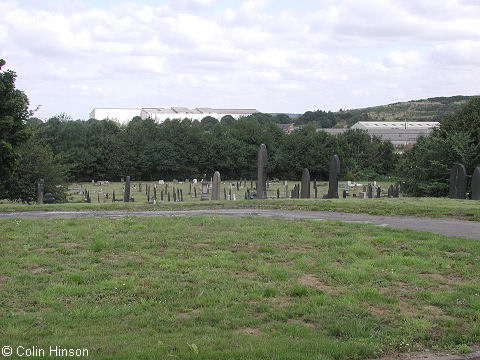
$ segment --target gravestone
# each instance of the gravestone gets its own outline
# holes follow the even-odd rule
[[[286,193],[285,197],[288,198],[289,198],[288,185],[287,181],[285,181],[285,193]]]
[[[211,200],[219,200],[220,192],[220,181],[221,181],[220,177],[220,173],[217,171],[216,170],[213,177],[212,186],[212,191]]]
[[[471,185],[472,189],[471,195],[472,193],[472,200],[480,200],[480,167],[478,166],[477,166],[473,173]]]
[[[308,168],[304,168],[304,169],[302,173],[301,188],[301,198],[310,198],[310,176]]]
[[[343,190],[343,195],[342,193],[343,198],[347,198],[347,191],[345,190]]]
[[[125,188],[124,195],[124,202],[129,202],[130,198],[130,176],[126,176]]]
[[[465,199],[467,178],[465,166],[462,164],[455,164],[452,169],[450,174],[449,193],[449,198],[458,199]]]
[[[376,197],[379,198],[381,197],[381,187],[377,187],[377,190]]]
[[[340,171],[340,163],[339,158],[337,154],[333,155],[330,162],[329,171],[329,187],[328,192],[326,196],[326,198],[338,198],[338,179]]]
[[[373,196],[372,186],[373,185],[369,184],[367,186],[367,196],[368,198],[372,198]]]
[[[389,198],[393,196],[394,189],[392,184],[391,184],[388,189],[387,195]]]
[[[44,194],[44,179],[40,179],[40,181],[37,185],[37,204],[43,204]]]
[[[259,148],[258,155],[258,161],[257,184],[257,199],[267,199],[266,190],[266,176],[267,154],[267,150],[265,144],[261,144]]]
[[[55,201],[55,199],[52,193],[45,193],[44,197],[43,198],[43,203],[46,204],[53,204]]]
[[[208,193],[208,183],[206,179],[206,174],[204,174],[201,184],[202,186],[202,191],[200,200],[203,201],[209,200]]]
[[[280,189],[277,189],[277,199],[281,198],[280,197]]]

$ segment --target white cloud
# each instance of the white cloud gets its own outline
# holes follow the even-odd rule
[[[303,111],[320,108],[330,110],[392,102],[433,95],[475,92],[475,86],[463,80],[480,78],[480,4],[470,0],[421,1],[375,0],[312,1],[300,5],[263,0],[244,0],[235,4],[209,0],[177,0],[154,6],[133,2],[120,2],[108,7],[88,7],[82,2],[29,0],[25,2],[7,2],[0,0],[0,56],[5,57],[9,67],[18,71],[18,84],[39,103],[46,117],[64,110],[79,118],[100,103],[127,101],[124,106],[140,106],[147,100],[160,102],[152,106],[170,106],[169,100],[177,105],[202,106],[197,101],[204,99],[212,106],[256,107],[264,111]],[[55,109],[51,89],[56,89],[55,98],[69,97],[72,109]],[[208,92],[202,91],[208,83]]]

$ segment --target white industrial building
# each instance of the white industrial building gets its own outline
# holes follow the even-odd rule
[[[126,109],[118,108],[95,108],[89,115],[90,118],[101,120],[108,119],[117,121],[123,124],[127,123],[135,117],[139,116],[144,120],[148,118],[152,119],[160,123],[168,119],[182,119],[201,120],[207,116],[210,116],[218,120],[227,115],[231,115],[234,119],[238,119],[243,116],[247,116],[259,112],[255,109],[221,109],[202,107],[191,109],[184,107],[173,107],[169,108],[139,108],[135,109],[131,108]]]
[[[385,141],[390,141],[396,148],[400,148],[413,145],[420,136],[428,136],[434,128],[439,126],[439,122],[383,122],[371,121],[369,122],[358,122],[351,127],[351,129],[357,129],[366,131],[371,136],[375,135]],[[320,130],[325,131],[333,135],[343,133],[349,129],[317,129]]]

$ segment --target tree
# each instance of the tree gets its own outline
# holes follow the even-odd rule
[[[15,82],[16,76],[15,72],[8,70],[1,73],[1,68],[5,65],[5,61],[0,58],[0,199],[5,195],[6,188],[2,186],[10,176],[13,170],[17,156],[18,147],[30,137],[25,122],[32,113],[28,110],[29,102],[27,96],[21,91],[15,88]]]
[[[49,145],[38,142],[33,136],[25,143],[21,145],[18,151],[18,162],[9,179],[8,184],[7,198],[14,201],[31,202],[36,201],[37,191],[36,187],[40,179],[44,179],[44,193],[52,193],[55,198],[56,202],[66,202],[66,182],[67,168],[61,164],[59,157],[54,157]]]

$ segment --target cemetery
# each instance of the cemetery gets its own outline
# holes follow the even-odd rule
[[[6,137],[0,176],[0,302],[0,338],[3,352],[9,345],[44,349],[56,344],[66,349],[86,348],[91,359],[374,359],[405,356],[478,354],[480,339],[480,232],[464,230],[478,227],[480,220],[480,195],[479,138],[470,114],[478,114],[480,99],[473,98],[460,112],[445,118],[429,137],[420,137],[415,145],[400,155],[394,152],[392,144],[355,129],[333,136],[309,126],[286,135],[275,125],[275,116],[255,113],[244,118],[197,122],[168,119],[157,124],[151,117],[139,118],[121,126],[106,120],[29,122],[28,100],[21,91],[14,93],[21,112],[10,117],[20,131],[13,137]],[[356,214],[356,219],[340,221],[308,217],[319,211]],[[409,225],[428,222],[449,227],[448,234]],[[259,216],[263,209],[283,210],[285,216]],[[239,209],[240,216],[219,216],[220,210]],[[208,214],[189,215],[191,209],[210,209]],[[387,223],[394,218],[408,224],[400,228]],[[366,222],[367,215],[379,215],[380,223]],[[14,75],[1,76],[12,84]]]

